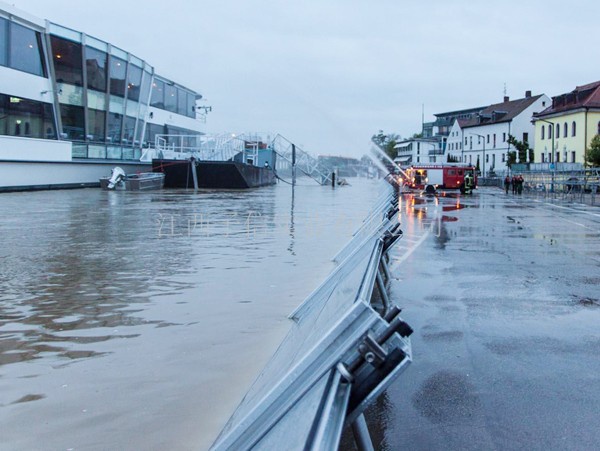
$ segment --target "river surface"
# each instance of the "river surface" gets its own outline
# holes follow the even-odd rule
[[[115,449],[207,449],[288,330],[288,315],[335,267],[331,260],[366,216],[382,188],[380,181],[351,179],[351,186],[334,189],[304,182],[293,190],[285,184],[249,191],[219,192],[165,191],[153,193],[105,192],[93,189],[0,194],[0,432],[2,449],[86,450]]]

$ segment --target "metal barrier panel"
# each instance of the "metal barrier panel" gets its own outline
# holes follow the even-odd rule
[[[373,216],[383,215],[377,226],[364,224],[344,251],[345,258],[323,283],[315,290],[291,316],[295,322],[290,331],[272,358],[253,384],[219,436],[212,450],[277,449],[283,444],[290,449],[336,449],[344,424],[359,417],[371,401],[377,397],[410,362],[412,357],[408,336],[413,331],[399,318],[399,309],[387,306],[380,313],[371,304],[375,284],[382,297],[387,297],[379,268],[385,264],[385,253],[400,236],[398,232],[397,205],[390,204],[389,192],[374,209]]]

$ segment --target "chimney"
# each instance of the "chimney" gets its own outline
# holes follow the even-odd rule
[[[505,104],[507,102],[509,102],[509,96],[504,96],[504,100]]]
[[[525,98],[530,98],[532,96],[532,92],[531,90],[527,90],[525,93]]]

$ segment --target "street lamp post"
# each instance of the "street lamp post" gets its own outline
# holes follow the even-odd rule
[[[535,119],[549,124],[552,125],[552,128],[548,128],[551,134],[552,146],[552,150],[550,156],[550,163],[554,163],[554,150],[555,152],[554,146],[555,128],[556,124],[552,122],[539,118],[535,118]]]
[[[483,141],[483,178],[487,177],[486,176],[486,174],[485,167],[486,169],[485,158],[485,136],[475,133],[471,133],[469,134],[474,135],[480,137]]]

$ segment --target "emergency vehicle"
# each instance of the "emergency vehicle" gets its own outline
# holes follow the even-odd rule
[[[424,190],[429,193],[433,193],[439,189],[448,190],[458,189],[462,192],[469,192],[477,186],[477,177],[475,167],[455,164],[426,164],[422,165],[414,165],[404,170],[406,175],[404,184],[413,189]]]

